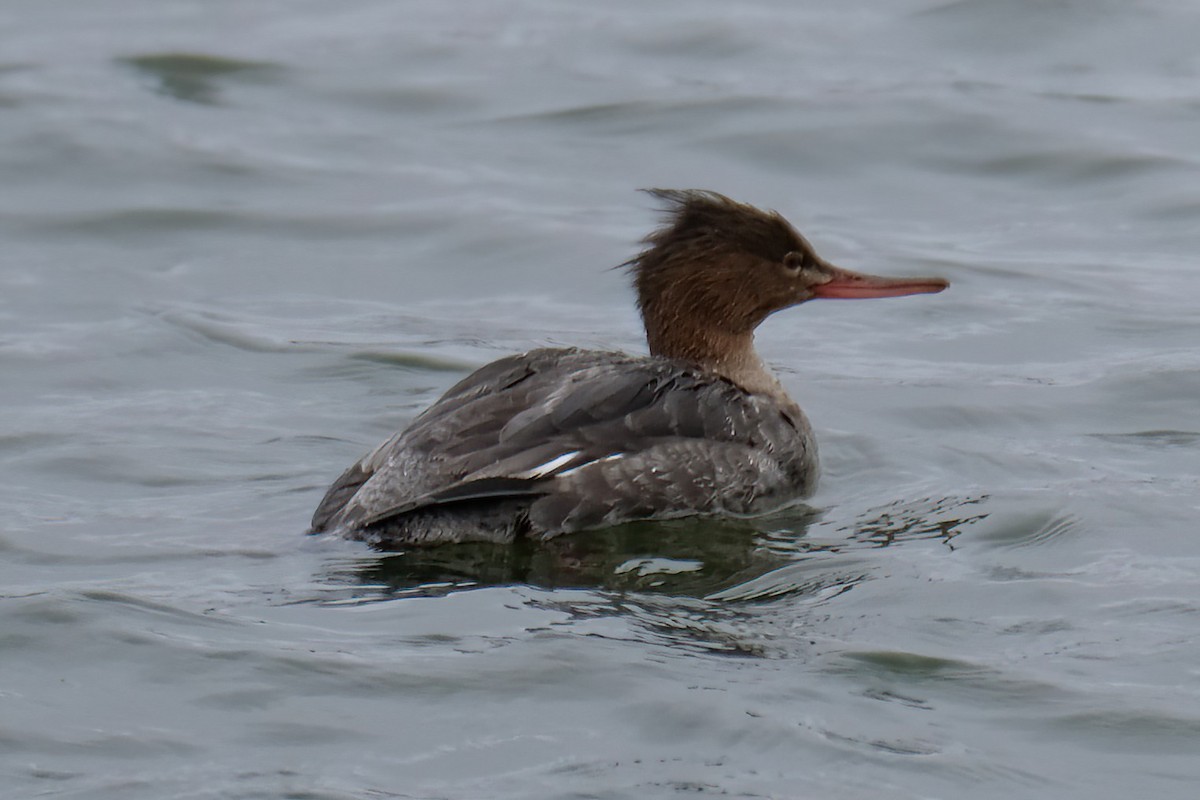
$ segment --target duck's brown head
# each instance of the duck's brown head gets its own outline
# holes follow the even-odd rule
[[[646,249],[626,264],[633,276],[652,354],[691,359],[710,366],[723,360],[734,349],[749,347],[754,330],[770,313],[816,298],[861,298],[890,297],[943,291],[949,284],[941,278],[889,278],[853,272],[831,265],[816,254],[810,244],[779,213],[764,211],[710,191],[653,189],[647,191],[663,203],[667,214],[665,224],[645,238]]]

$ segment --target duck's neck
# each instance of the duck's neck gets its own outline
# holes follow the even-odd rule
[[[781,383],[760,358],[755,348],[753,331],[737,333],[708,329],[679,332],[677,327],[657,325],[646,319],[647,338],[651,354],[693,362],[725,378],[750,393],[768,396],[783,404],[794,405],[794,401],[788,396]]]

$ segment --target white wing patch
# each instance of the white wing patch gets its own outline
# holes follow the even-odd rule
[[[580,455],[581,451],[577,450],[562,454],[544,463],[517,474],[512,477],[527,479],[537,479],[549,477],[566,477],[585,467],[595,464],[617,460],[624,457],[625,453],[617,453],[608,455],[601,458],[588,460],[574,465],[566,469],[560,469],[568,465]]]
[[[557,477],[565,477],[570,475],[585,467],[595,464],[613,461],[623,458],[625,454],[621,453],[616,453],[601,458],[588,461],[558,473]]]
[[[572,451],[556,457],[544,463],[516,475],[513,477],[528,479],[536,479],[546,477],[555,473],[557,469],[569,463],[580,454],[580,451]]]

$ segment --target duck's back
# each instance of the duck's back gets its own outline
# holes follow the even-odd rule
[[[634,520],[705,514],[760,514],[810,492],[817,477],[816,447],[808,422],[796,406],[751,393],[705,370],[676,360],[572,349],[541,349],[495,361],[462,380],[400,433],[361,459],[333,484],[313,516],[312,532],[337,531],[384,548],[471,540],[508,541],[519,535],[546,537]]]

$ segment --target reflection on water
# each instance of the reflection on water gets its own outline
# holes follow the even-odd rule
[[[699,597],[781,565],[787,556],[759,546],[763,520],[684,519],[653,523],[640,522],[537,542],[522,539],[511,545],[465,544],[413,550],[381,558],[357,572],[360,581],[384,587],[388,595],[440,593],[457,589],[519,583],[544,588],[595,588]],[[813,512],[791,511],[786,529],[793,540],[802,540]]]
[[[960,511],[963,507],[980,505],[987,500],[987,494],[972,498],[927,498],[913,502],[898,501],[876,510],[869,511],[855,524],[851,535],[858,542],[885,548],[901,539],[917,539],[934,538],[939,539],[950,548],[954,549],[953,539],[962,533],[966,526],[987,518],[988,514],[984,512],[971,513]]]
[[[428,596],[487,586],[522,584],[544,589],[584,588],[725,601],[767,600],[787,595],[803,595],[822,601],[848,590],[869,577],[869,565],[855,552],[895,545],[907,540],[939,539],[953,550],[953,541],[968,526],[989,516],[977,508],[987,497],[901,500],[860,514],[853,524],[835,527],[836,539],[809,539],[809,528],[823,516],[820,511],[800,506],[758,519],[692,519],[635,523],[538,542],[520,540],[511,545],[473,543],[414,549],[381,557],[331,576],[371,588],[371,600],[411,596]]]

